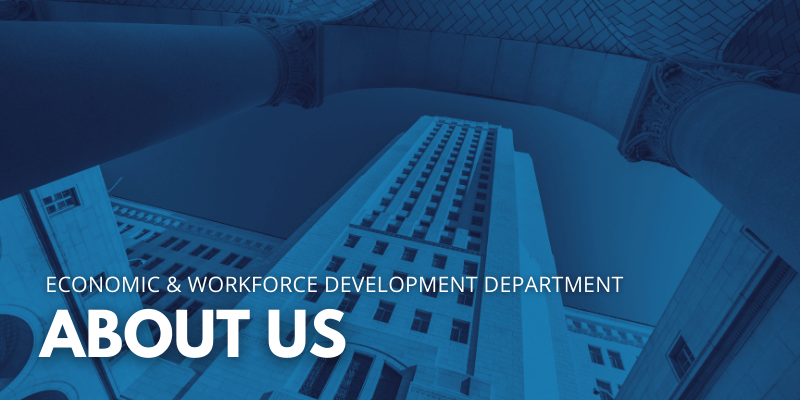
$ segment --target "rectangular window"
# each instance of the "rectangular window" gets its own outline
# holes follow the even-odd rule
[[[178,251],[182,249],[191,242],[187,240],[182,240],[171,249],[174,251]]]
[[[143,237],[147,234],[151,232],[151,230],[145,229],[144,229],[132,239],[137,240]]]
[[[382,206],[386,206],[390,205],[391,201],[391,199],[387,198],[382,198],[380,204]]]
[[[411,330],[416,331],[422,333],[427,333],[430,323],[432,315],[431,313],[416,309],[414,319],[412,323]]]
[[[182,281],[189,277],[191,274],[197,271],[197,269],[192,267],[186,267],[179,275],[175,276],[178,281]]]
[[[484,212],[485,210],[485,206],[484,204],[476,203],[474,206],[474,210],[478,212]]]
[[[314,303],[318,301],[322,294],[326,290],[326,286],[324,284],[316,283],[314,288],[315,292],[308,291],[305,295],[303,299],[304,300]]]
[[[453,238],[452,238],[445,236],[441,236],[439,242],[439,243],[447,245],[452,245],[453,243]]]
[[[436,212],[436,209],[432,207],[427,207],[425,211],[425,215],[431,216],[435,216]]]
[[[122,234],[123,234],[129,231],[134,228],[134,225],[128,224],[122,229],[121,229],[119,233]]]
[[[187,311],[187,319],[189,318],[199,310],[203,307],[204,303],[199,301],[194,300],[188,305],[186,309]]]
[[[471,290],[466,289],[468,288],[464,288],[464,290],[459,292],[457,299],[457,303],[460,304],[468,306],[473,306],[474,296],[474,292]]]
[[[166,260],[162,259],[164,258],[156,257],[152,262],[146,263],[143,269],[147,271],[151,271]]]
[[[434,254],[432,263],[432,267],[435,268],[441,269],[445,269],[447,258],[446,256],[438,254]]]
[[[231,253],[223,259],[220,263],[224,265],[229,265],[235,260],[239,257],[239,255],[235,253]]]
[[[426,232],[419,230],[414,230],[412,234],[413,239],[414,238],[421,239],[425,239],[426,235]]]
[[[350,313],[352,312],[360,297],[360,295],[355,293],[345,293],[338,307],[339,311]]]
[[[362,264],[362,266],[358,273],[356,277],[358,279],[365,278],[371,276],[372,276],[376,267],[375,265],[366,264]]]
[[[148,306],[152,306],[167,294],[167,292],[163,290],[160,291],[156,293],[151,293],[143,302],[144,305]]]
[[[601,349],[598,347],[588,345],[591,361],[596,364],[603,365],[604,365],[604,362]]]
[[[437,298],[438,294],[438,282],[435,278],[431,278],[432,284],[432,285],[428,283],[426,288],[426,284],[423,283],[424,278],[420,278],[420,284],[423,285],[423,295],[433,298]]]
[[[477,276],[478,268],[478,264],[473,262],[467,261],[465,261],[464,264],[463,270],[463,274],[469,276]]]
[[[166,312],[170,313],[174,313],[177,309],[185,304],[189,299],[188,297],[183,296],[179,296],[179,297],[171,302],[164,310]]]
[[[374,360],[370,356],[356,352],[353,356],[351,361],[337,390],[333,398],[339,400],[356,400],[359,396],[367,379],[369,371]]]
[[[447,219],[450,220],[454,221],[458,221],[459,217],[459,214],[456,212],[449,212]]]
[[[210,250],[204,255],[200,258],[207,260],[210,260],[222,250],[215,248],[213,248]]]
[[[617,369],[624,370],[623,362],[622,361],[621,354],[618,352],[607,350],[610,362],[612,367]]]
[[[451,331],[450,340],[453,341],[465,344],[467,344],[469,340],[469,322],[453,319],[453,323]]]
[[[130,260],[129,263],[130,267],[136,267],[140,266],[145,262],[147,262],[151,257],[152,259],[152,255],[147,254],[143,254],[141,257],[133,260]]]
[[[179,239],[176,237],[171,237],[168,239],[159,246],[166,249],[168,247],[177,241]]]
[[[309,373],[308,374],[298,392],[303,395],[310,397],[314,399],[319,399],[340,357],[335,357],[333,358],[317,358]]]
[[[405,282],[407,281],[408,275],[408,274],[403,272],[397,271],[393,271],[393,275],[392,278],[393,278],[397,277],[401,279],[391,279],[390,282],[391,288],[395,290],[401,290],[404,286]]]
[[[160,236],[161,236],[161,233],[155,232],[144,242],[149,243],[153,241]]]
[[[252,258],[244,256],[234,265],[234,268],[238,269],[242,269],[248,265],[252,260]]]
[[[405,247],[404,251],[401,257],[401,260],[405,261],[412,262],[415,260],[417,253],[417,249],[416,249]]]
[[[385,323],[388,323],[392,315],[395,305],[394,303],[384,301],[380,301],[379,305],[373,318],[374,320]]]
[[[51,215],[80,205],[75,188],[70,188],[70,189],[54,194],[54,195],[43,198],[43,203],[48,215]]]
[[[133,253],[135,251],[132,249],[126,248],[126,255],[129,255]]]
[[[611,383],[597,379],[596,380],[597,386],[600,397],[600,400],[613,400]]]
[[[178,263],[174,263],[173,265],[161,273],[162,276],[166,276],[168,277],[173,275],[174,274],[183,267],[183,265]]]
[[[201,244],[191,252],[190,253],[191,256],[198,256],[208,249],[208,246],[204,245]]]
[[[340,257],[334,256],[332,256],[332,257],[325,269],[329,271],[336,272],[339,270],[345,261],[345,259]]]
[[[476,199],[480,200],[484,200],[488,197],[487,196],[486,192],[476,192]]]
[[[413,203],[404,202],[402,209],[405,211],[411,211],[413,208]]]
[[[349,234],[347,238],[344,243],[344,246],[347,247],[354,248],[357,244],[361,237],[355,235]]]
[[[483,218],[475,216],[473,216],[471,221],[473,225],[479,226],[483,226]]]
[[[481,244],[476,242],[468,242],[467,245],[467,250],[476,251],[480,251],[481,247]]]
[[[694,357],[688,346],[683,338],[679,336],[679,338],[669,355],[669,358],[674,369],[679,378],[682,379],[686,374],[694,361]]]
[[[388,247],[388,243],[386,242],[381,241],[377,241],[372,250],[372,253],[382,255],[384,254]]]

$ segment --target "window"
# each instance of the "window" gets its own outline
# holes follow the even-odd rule
[[[153,241],[160,236],[161,236],[161,233],[155,232],[144,242],[149,243]]]
[[[450,220],[454,221],[458,221],[459,217],[459,214],[456,212],[449,212],[447,219]]]
[[[205,255],[202,256],[202,259],[209,260],[211,260],[214,256],[220,252],[220,249],[214,248],[210,249]]]
[[[388,323],[392,315],[395,305],[396,304],[384,301],[380,301],[377,309],[373,318],[374,320],[379,321],[384,323]]]
[[[434,298],[437,298],[438,294],[438,282],[435,278],[431,278],[431,284],[424,284],[424,278],[420,278],[420,284],[423,285],[423,295]]]
[[[234,268],[238,269],[242,269],[249,264],[252,260],[252,258],[244,256],[234,265]]]
[[[123,234],[129,231],[134,228],[134,225],[128,224],[118,233]]]
[[[358,273],[356,277],[356,279],[366,278],[367,277],[372,276],[376,267],[376,266],[368,264],[362,264],[362,266]]]
[[[405,211],[411,211],[413,208],[413,203],[404,202],[402,209]]]
[[[389,198],[382,198],[380,204],[382,206],[386,206],[390,205],[391,201],[391,199]]]
[[[604,363],[602,353],[600,348],[594,346],[588,345],[591,361],[596,364],[603,365],[604,365]]]
[[[468,235],[469,237],[473,237],[479,239],[483,236],[482,235],[481,232],[469,230]]]
[[[187,319],[189,318],[199,310],[203,307],[204,303],[196,300],[190,303],[187,307]]]
[[[454,208],[455,207],[460,208],[463,206],[463,201],[461,200],[453,200],[452,204]]]
[[[147,234],[151,232],[151,231],[147,229],[144,229],[132,239],[137,240],[141,238]]]
[[[477,276],[478,268],[478,264],[473,262],[465,261],[464,264],[463,270],[463,274],[469,276]]]
[[[398,291],[402,289],[404,284],[407,280],[408,276],[408,274],[403,272],[398,271],[394,271],[393,274],[392,278],[398,277],[400,280],[395,279],[391,279],[391,288]]]
[[[421,230],[414,230],[412,234],[413,239],[414,238],[421,239],[425,239],[426,235],[426,232]]]
[[[177,241],[179,239],[176,237],[171,237],[168,239],[159,246],[166,249],[168,247]]]
[[[372,253],[376,254],[383,255],[388,247],[388,242],[377,241],[372,250]]]
[[[476,203],[474,206],[474,210],[478,212],[484,212],[485,210],[485,205],[483,204]]]
[[[437,254],[434,254],[432,263],[432,267],[435,268],[441,269],[445,269],[447,258],[446,256]]]
[[[344,243],[344,246],[347,247],[354,248],[357,244],[361,237],[359,236],[354,235],[350,234],[347,238]]]
[[[345,293],[338,307],[339,311],[350,313],[352,312],[360,297],[360,295],[355,293]]]
[[[402,375],[393,369],[384,362],[377,385],[374,391],[373,400],[392,400],[397,398],[402,381]]]
[[[454,319],[451,331],[450,340],[453,341],[465,344],[467,344],[469,339],[469,322]]]
[[[174,313],[177,309],[185,304],[185,303],[190,299],[184,296],[179,296],[179,297],[171,302],[164,310],[166,312],[170,313]]]
[[[481,244],[477,242],[468,242],[467,245],[467,250],[474,251],[480,251],[481,247]]]
[[[483,180],[487,180],[489,179],[489,175],[487,174],[480,174],[480,179]]]
[[[126,255],[129,255],[133,253],[135,251],[132,249],[126,248]]]
[[[336,272],[339,270],[345,261],[345,259],[340,257],[334,256],[332,256],[332,257],[325,269],[329,271]]]
[[[479,226],[483,226],[483,218],[475,216],[473,216],[471,221],[473,225]]]
[[[417,250],[412,248],[405,247],[404,251],[401,257],[401,260],[412,262],[414,261],[417,254]]]
[[[170,276],[174,274],[183,267],[183,265],[178,263],[174,263],[173,265],[164,271],[163,271],[161,275],[164,276]]]
[[[694,360],[694,357],[685,341],[681,336],[679,338],[669,355],[669,358],[674,369],[680,380],[685,376]]]
[[[147,254],[143,254],[141,257],[133,260],[130,260],[129,263],[130,267],[136,267],[140,266],[145,262],[152,258],[152,255]]]
[[[180,250],[190,243],[190,241],[186,240],[181,240],[181,242],[180,242],[171,249],[174,251],[178,251]]]
[[[598,390],[601,400],[613,400],[611,383],[600,380],[596,380]]]
[[[476,192],[476,199],[483,200],[485,200],[487,198],[487,194],[484,192]]]
[[[436,209],[432,207],[427,207],[424,215],[433,216],[436,214]]]
[[[453,238],[452,238],[445,236],[441,236],[439,242],[439,243],[447,245],[452,245],[453,243]]]
[[[370,369],[373,362],[373,358],[369,356],[359,353],[355,353],[337,390],[333,398],[339,400],[357,400],[365,383]]]
[[[457,303],[460,304],[468,306],[473,306],[474,296],[474,292],[471,290],[467,290],[467,288],[464,288],[464,290],[460,291],[457,298]]]
[[[431,313],[420,310],[416,310],[414,318],[412,323],[411,330],[426,334],[428,331],[432,315]]]
[[[167,294],[167,292],[162,290],[156,293],[151,293],[149,297],[146,298],[143,302],[144,305],[148,306],[152,306]]]
[[[48,215],[51,215],[80,205],[80,202],[78,201],[77,194],[74,188],[69,189],[44,198],[43,202]]]
[[[298,392],[303,395],[310,397],[314,399],[319,399],[340,357],[335,357],[333,358],[317,358],[315,362],[303,383]]]
[[[478,184],[478,188],[480,189],[484,189],[484,190],[488,189],[488,184],[486,183],[481,182]]]
[[[481,170],[485,172],[489,172],[490,171],[490,167],[485,165],[481,167]]]
[[[176,278],[178,281],[182,281],[189,277],[191,274],[197,271],[197,269],[192,267],[188,267],[182,271],[181,272]]]
[[[201,254],[206,250],[208,249],[208,246],[203,245],[201,244],[191,252],[190,253],[191,256],[197,256]]]
[[[621,369],[619,370],[624,370],[624,367],[622,361],[621,354],[618,352],[607,350],[611,366],[614,368]]]
[[[165,261],[163,258],[157,257],[151,262],[145,264],[144,270],[149,271],[151,271],[156,267]]]
[[[239,257],[239,255],[235,253],[230,253],[229,255],[224,258],[221,262],[221,264],[225,265],[229,265],[235,260]]]
[[[303,298],[303,300],[310,301],[308,302],[316,303],[319,299],[326,288],[324,284],[317,283],[313,286],[315,286],[315,292],[308,291]]]
[[[211,291],[221,291],[223,287],[224,278],[221,279],[223,280],[214,280],[212,281],[211,279],[219,276],[213,273],[209,272],[204,276],[206,282],[208,283],[208,286]]]

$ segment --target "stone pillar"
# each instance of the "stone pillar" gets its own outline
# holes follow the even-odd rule
[[[652,61],[619,144],[619,151],[630,161],[652,161],[675,168],[698,182],[795,269],[800,268],[800,95],[775,90],[779,82],[779,73],[746,66],[659,58]]]
[[[0,199],[8,197],[149,146],[208,123],[259,105],[295,104],[308,108],[322,103],[322,62],[321,23],[313,21],[288,21],[267,17],[242,16],[233,27],[131,24],[0,21],[0,189]]]

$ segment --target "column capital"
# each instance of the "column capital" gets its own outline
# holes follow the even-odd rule
[[[263,105],[277,106],[281,103],[286,103],[298,105],[304,108],[311,108],[321,105],[323,98],[323,48],[322,23],[317,20],[302,20],[264,16],[242,15],[235,21],[237,25],[254,29],[263,35],[274,47],[281,64],[278,88],[273,97]]]
[[[630,162],[649,161],[675,168],[687,175],[674,160],[669,147],[670,124],[683,107],[697,99],[698,95],[721,86],[736,83],[749,82],[776,88],[780,85],[780,71],[766,70],[760,67],[732,64],[710,61],[675,59],[659,56],[649,61],[618,146],[619,152]]]

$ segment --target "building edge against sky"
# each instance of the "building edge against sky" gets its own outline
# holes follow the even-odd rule
[[[514,152],[511,131],[489,124],[424,116],[410,130],[399,136],[286,241],[146,205],[109,197],[97,167],[3,201],[2,262],[14,268],[3,268],[3,329],[33,336],[29,344],[15,347],[13,368],[0,388],[0,398],[23,398],[31,394],[56,390],[60,399],[123,397],[132,399],[271,398],[330,398],[353,393],[343,377],[361,376],[362,396],[397,389],[397,399],[436,395],[454,399],[536,398],[594,399],[592,390],[604,381],[615,395],[651,328],[562,306],[560,294],[452,293],[365,294],[346,301],[340,293],[326,293],[311,299],[295,294],[189,299],[159,298],[150,303],[153,293],[140,296],[104,293],[85,298],[77,294],[40,296],[38,283],[59,268],[72,275],[144,276],[163,274],[180,264],[173,274],[249,275],[265,272],[280,275],[356,275],[364,270],[387,279],[395,274],[424,275],[556,275],[530,156]],[[187,361],[170,352],[155,360],[140,360],[128,351],[115,360],[77,360],[64,351],[50,359],[34,358],[55,309],[74,306],[83,317],[87,308],[107,308],[118,312],[121,321],[141,307],[169,310],[177,308],[236,306],[252,310],[253,321],[241,333],[242,358],[218,357],[222,349],[215,346],[214,359]],[[343,308],[349,312],[339,327],[348,339],[348,349],[329,370],[326,384],[309,380],[310,372],[328,368],[309,355],[281,361],[266,351],[266,309],[281,308],[286,345],[290,343],[293,309]],[[214,333],[224,345],[225,324],[219,324]],[[140,335],[146,343],[152,333],[144,326]],[[593,347],[599,349],[601,363],[592,355]],[[359,236],[352,248],[342,245]],[[314,342],[313,327],[306,343]],[[158,257],[165,260],[147,269]],[[216,247],[220,251],[204,259]]]

